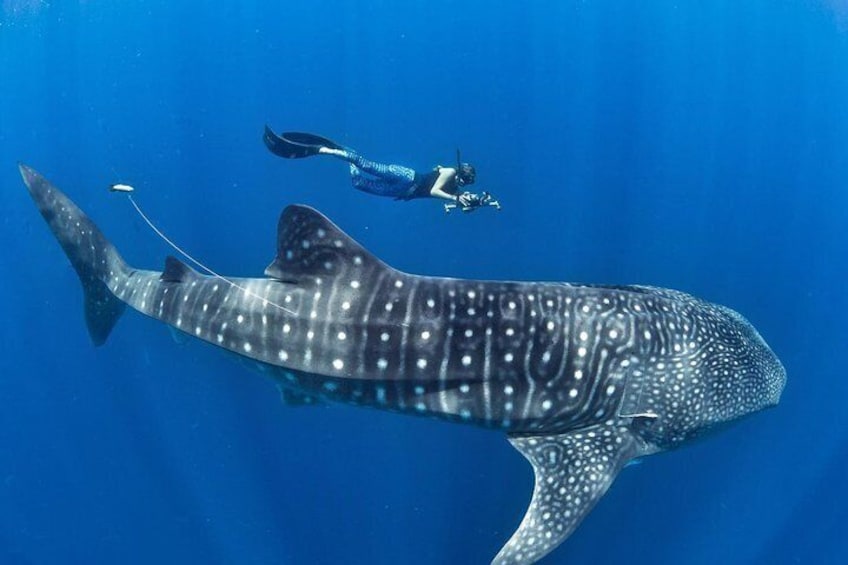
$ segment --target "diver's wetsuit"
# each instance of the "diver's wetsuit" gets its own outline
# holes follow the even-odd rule
[[[366,159],[351,149],[345,149],[345,155],[338,157],[349,162],[352,186],[357,189],[380,196],[392,196],[398,199],[406,200],[431,196],[430,192],[439,175],[439,171],[435,170],[425,173],[420,173],[410,168],[392,164],[383,164]]]

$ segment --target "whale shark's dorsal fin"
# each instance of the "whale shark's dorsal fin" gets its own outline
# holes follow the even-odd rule
[[[534,562],[548,554],[573,532],[607,490],[619,472],[632,458],[640,455],[639,441],[626,428],[609,425],[600,425],[556,435],[530,436],[509,436],[510,443],[525,456],[533,467],[535,475],[535,487],[530,505],[520,526],[493,561],[491,565],[503,565]]]
[[[187,265],[176,258],[170,255],[166,257],[164,270],[160,276],[160,280],[167,282],[183,283],[192,281],[202,277],[202,275]]]
[[[316,278],[346,276],[353,278],[357,272],[391,268],[378,259],[319,212],[311,208],[300,205],[291,205],[284,209],[279,219],[277,241],[277,256],[265,271],[266,276],[283,281],[299,283]]]

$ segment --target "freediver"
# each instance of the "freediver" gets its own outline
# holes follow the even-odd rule
[[[356,189],[376,195],[392,197],[401,200],[409,200],[417,198],[433,198],[446,200],[445,210],[459,209],[467,213],[484,206],[500,207],[499,202],[486,192],[478,194],[464,189],[475,183],[476,171],[473,165],[461,161],[458,150],[456,167],[435,166],[431,171],[419,172],[401,165],[380,163],[365,158],[353,149],[342,146],[326,138],[313,134],[301,132],[287,132],[277,136],[267,125],[263,139],[270,152],[284,158],[301,158],[317,155],[329,155],[350,163],[351,184]]]

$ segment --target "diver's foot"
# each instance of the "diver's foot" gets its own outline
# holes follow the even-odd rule
[[[325,146],[321,146],[318,150],[318,153],[321,154],[333,155],[334,156],[341,157],[345,156],[345,152],[342,150],[331,148]]]

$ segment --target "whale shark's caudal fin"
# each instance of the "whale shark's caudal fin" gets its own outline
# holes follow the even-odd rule
[[[639,455],[639,442],[627,429],[607,425],[554,435],[534,436],[513,436],[509,438],[513,446],[525,456],[534,468],[535,486],[530,505],[521,524],[493,561],[491,565],[518,565],[536,562],[553,550],[571,534],[605,493],[619,472],[632,457]]]
[[[20,163],[19,169],[33,199],[78,274],[83,287],[84,297],[85,318],[90,336],[95,345],[102,345],[125,309],[125,304],[115,297],[108,285],[111,280],[116,284],[127,276],[130,270],[117,251],[96,226],[72,201],[36,171]]]

